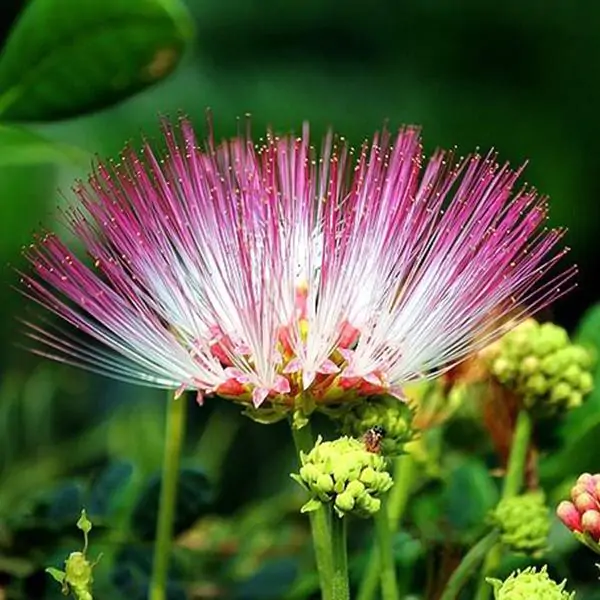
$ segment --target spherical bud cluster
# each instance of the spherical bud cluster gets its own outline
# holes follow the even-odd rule
[[[584,472],[578,479],[571,491],[571,501],[564,501],[559,504],[556,511],[559,518],[580,540],[595,551],[600,553],[600,474],[592,475]]]
[[[550,526],[549,510],[545,503],[543,493],[535,492],[501,500],[491,516],[492,523],[501,530],[501,540],[511,551],[534,555],[539,555],[546,549]]]
[[[539,572],[533,566],[522,571],[513,572],[505,581],[489,578],[486,580],[494,587],[494,596],[495,600],[573,600],[576,594],[565,591],[566,581],[564,581],[559,584],[553,581],[548,575],[545,565]]]
[[[414,433],[412,428],[413,410],[405,403],[392,396],[379,396],[371,398],[367,401],[356,404],[353,408],[342,416],[342,429],[344,434],[357,438],[361,438],[375,428],[381,428],[384,433],[380,442],[380,453],[385,456],[396,456],[403,453],[404,445],[413,439]]]
[[[309,491],[312,497],[302,508],[302,513],[318,509],[322,504],[331,503],[339,517],[350,514],[362,517],[369,517],[378,511],[381,506],[380,496],[391,488],[393,484],[392,478],[386,470],[386,460],[381,455],[368,451],[362,441],[348,437],[342,437],[336,440],[324,442],[319,438],[313,448],[308,454],[300,453],[302,465],[298,474],[292,474],[293,478]]]
[[[64,581],[78,600],[92,600],[92,596],[90,590],[93,579],[92,575],[93,565],[87,559],[84,553],[80,552],[72,552],[67,559],[65,563],[65,576]]]
[[[540,324],[531,318],[519,325],[484,352],[489,364],[492,375],[501,383],[511,389],[520,396],[526,408],[544,415],[549,415],[581,405],[584,396],[592,390],[593,380],[590,370],[593,361],[589,352],[583,347],[571,343],[565,329],[551,323]]]

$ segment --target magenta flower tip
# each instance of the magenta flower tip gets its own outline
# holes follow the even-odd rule
[[[268,401],[290,406],[289,399],[305,391],[323,403],[347,395],[395,393],[408,381],[438,375],[568,290],[574,272],[572,268],[544,278],[566,250],[555,250],[563,232],[540,228],[546,217],[546,201],[533,190],[515,187],[521,171],[497,164],[493,154],[456,160],[452,153],[438,151],[425,163],[418,130],[405,127],[394,137],[385,130],[357,153],[329,134],[316,161],[306,125],[299,137],[269,135],[259,148],[242,136],[216,146],[211,138],[203,149],[185,119],[177,129],[164,127],[169,155],[160,160],[146,144],[139,155],[128,149],[118,164],[99,164],[86,183],[74,187],[78,201],[66,214],[69,226],[91,257],[90,263],[75,254],[57,235],[47,233],[25,251],[34,271],[23,276],[24,292],[74,327],[69,332],[41,322],[29,324],[29,336],[42,345],[45,355],[125,380],[178,390],[197,389],[201,402],[205,394],[216,393],[258,406]],[[76,332],[95,338],[103,349],[94,348]]]

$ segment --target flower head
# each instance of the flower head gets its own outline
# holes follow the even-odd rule
[[[540,492],[530,492],[522,495],[501,500],[491,515],[491,522],[501,530],[501,542],[512,551],[526,554],[539,555],[547,548],[550,528],[549,510],[545,503],[544,495]]]
[[[379,454],[370,451],[362,441],[345,436],[335,440],[323,442],[320,437],[308,454],[301,453],[300,457],[302,465],[298,474],[292,474],[293,478],[310,492],[312,497],[302,508],[302,512],[317,510],[322,504],[331,503],[339,518],[349,513],[361,517],[368,517],[379,511],[381,507],[380,496],[392,487],[393,481],[386,469],[386,459]]]
[[[505,581],[489,578],[486,580],[494,587],[494,596],[495,600],[572,600],[575,598],[575,593],[570,593],[565,590],[566,580],[559,584],[552,580],[548,575],[546,565],[538,571],[532,567],[527,568],[521,571],[513,572]]]
[[[69,225],[92,259],[89,265],[55,234],[45,234],[25,251],[35,271],[22,276],[27,294],[105,347],[97,350],[78,335],[35,322],[30,324],[30,334],[45,347],[45,355],[133,382],[206,394],[216,393],[253,406],[290,408],[299,396],[310,395],[317,404],[381,393],[401,394],[401,386],[410,381],[436,375],[504,333],[513,324],[564,292],[573,268],[535,286],[565,252],[555,250],[561,231],[539,229],[546,217],[545,199],[529,188],[514,189],[521,171],[497,164],[493,154],[458,159],[440,150],[425,162],[418,129],[405,127],[394,137],[384,130],[356,152],[342,140],[328,134],[317,159],[306,125],[299,137],[269,135],[258,147],[245,137],[200,147],[189,123],[184,120],[179,128],[164,127],[168,155],[160,159],[146,144],[139,155],[128,149],[118,163],[98,164],[87,182],[74,188],[79,201],[65,214]]]
[[[537,413],[548,415],[580,406],[585,395],[591,391],[593,386],[593,377],[590,371],[593,361],[590,352],[581,346],[571,343],[566,330],[552,323],[540,324],[533,319],[527,319],[482,352],[489,364],[492,375],[499,381],[518,394],[526,408]]]

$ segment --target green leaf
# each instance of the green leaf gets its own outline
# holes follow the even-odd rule
[[[64,571],[51,567],[45,568],[45,572],[52,576],[54,580],[61,584],[64,582],[66,574]]]
[[[179,471],[176,508],[173,529],[174,535],[178,535],[192,526],[194,522],[207,513],[212,506],[214,496],[212,487],[205,473],[198,469],[184,468]],[[161,477],[155,476],[149,480],[144,490],[138,499],[132,513],[131,524],[131,530],[140,540],[154,540],[159,506],[161,482]]]
[[[446,515],[449,522],[459,532],[467,532],[482,525],[489,510],[493,508],[498,498],[496,487],[486,467],[480,462],[474,459],[468,459],[452,472],[445,491],[445,499]]]
[[[596,384],[600,383],[600,304],[596,304],[587,310],[579,323],[576,331],[573,337],[575,343],[582,345],[592,351],[595,355],[596,364],[595,365],[594,379]]]
[[[45,121],[71,117],[110,106],[162,79],[172,71],[179,61],[192,32],[192,25],[186,9],[178,0],[117,0],[31,0],[15,25],[0,56],[0,118],[15,121]]]
[[[90,162],[90,157],[84,150],[64,144],[55,142],[24,128],[4,125],[0,125],[0,166],[57,163],[73,163],[88,166]]]

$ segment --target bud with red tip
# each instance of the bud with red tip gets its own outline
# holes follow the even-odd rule
[[[571,491],[571,501],[563,501],[557,506],[556,514],[565,526],[569,528],[580,541],[600,555],[600,474],[592,475],[584,472],[578,479]]]

